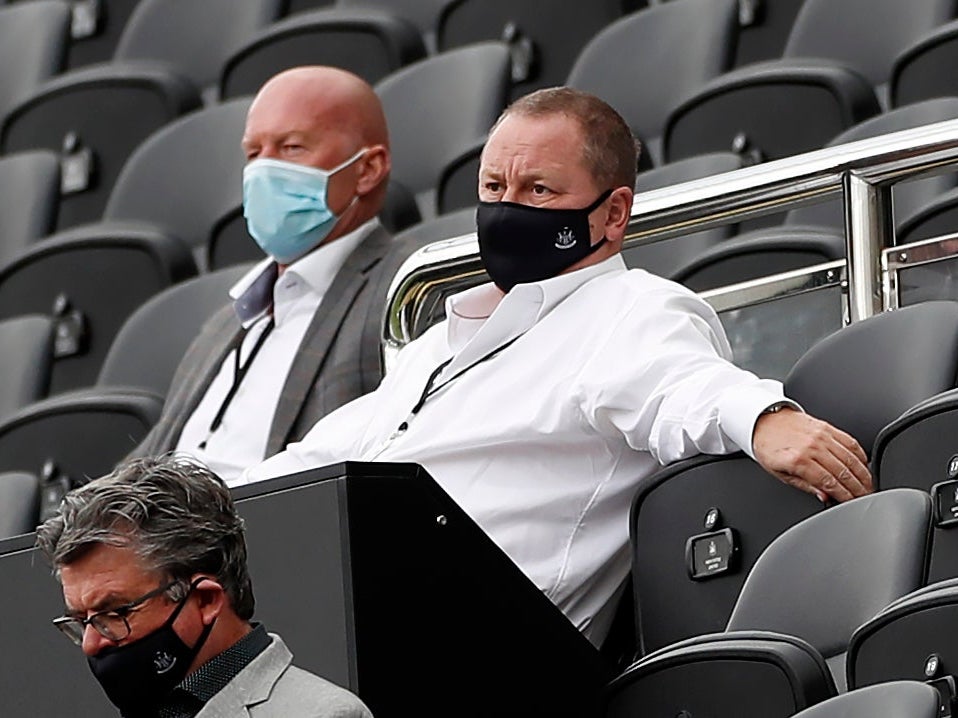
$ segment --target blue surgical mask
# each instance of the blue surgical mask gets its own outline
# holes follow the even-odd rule
[[[365,147],[336,167],[326,170],[268,158],[256,159],[245,165],[243,176],[244,214],[250,234],[264,251],[281,264],[290,264],[318,246],[334,228],[339,218],[328,206],[328,180],[334,174],[355,162],[367,151]]]

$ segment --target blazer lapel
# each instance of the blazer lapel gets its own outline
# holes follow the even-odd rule
[[[381,227],[377,227],[348,257],[325,294],[304,336],[283,387],[271,427],[265,455],[271,456],[285,448],[289,434],[320,372],[351,306],[369,278],[369,273],[386,252],[391,242],[391,236]],[[354,337],[354,341],[360,341],[360,337]]]

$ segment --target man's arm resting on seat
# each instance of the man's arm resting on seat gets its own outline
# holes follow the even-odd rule
[[[755,458],[765,469],[787,484],[813,494],[823,503],[830,497],[840,502],[872,492],[873,486],[865,452],[854,438],[824,421],[788,407],[784,407],[777,411],[764,413],[757,419],[753,430],[752,445]]]

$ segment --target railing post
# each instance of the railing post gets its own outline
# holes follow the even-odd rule
[[[891,187],[885,184],[871,184],[853,172],[845,172],[843,178],[846,233],[846,254],[848,266],[848,287],[849,319],[854,323],[883,311],[883,302],[881,256],[882,250],[892,245],[894,238]]]

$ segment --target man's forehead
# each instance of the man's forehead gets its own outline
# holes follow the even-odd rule
[[[506,166],[529,171],[565,171],[574,166],[585,168],[582,147],[582,131],[576,119],[557,113],[543,116],[510,115],[503,119],[492,132],[481,155],[479,169],[489,171],[500,171]]]

